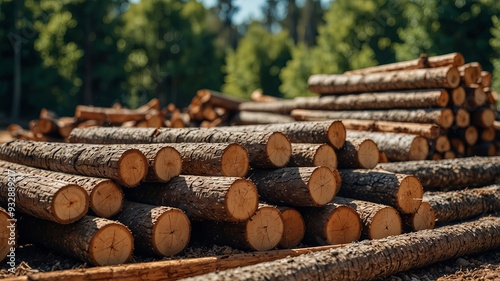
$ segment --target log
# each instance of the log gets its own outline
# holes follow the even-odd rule
[[[304,167],[325,166],[331,169],[336,169],[338,164],[337,157],[334,149],[330,145],[324,144],[316,144],[292,143],[292,155],[288,166],[293,167]]]
[[[129,229],[121,223],[107,219],[90,216],[86,216],[74,223],[69,225],[63,225],[23,215],[18,221],[19,229],[20,234],[36,233],[36,235],[24,235],[23,238],[31,242],[44,247],[97,266],[113,265],[125,263],[131,258],[134,245],[133,237]]]
[[[402,70],[393,72],[373,73],[362,75],[349,75],[321,74],[311,75],[308,80],[308,87],[311,92],[322,94],[337,94],[344,93],[367,92],[396,90],[430,88],[455,88],[459,86],[460,82],[460,74],[456,67],[447,66],[449,67],[443,67],[427,69]]]
[[[469,126],[464,129],[465,128],[462,128],[452,131],[449,132],[449,136],[453,138],[456,138],[465,142],[465,144],[472,146],[476,143],[479,137],[479,134],[477,129],[473,126]]]
[[[223,108],[230,111],[238,111],[239,105],[243,100],[238,99],[222,93],[217,92],[212,90],[203,89],[197,91],[197,96],[199,97],[202,104],[209,104],[214,107]]]
[[[0,235],[0,262],[4,261],[12,250],[16,248],[17,242],[17,232],[15,226],[15,221],[11,215],[4,208],[0,207],[0,230],[1,228]],[[12,211],[15,209],[11,207]],[[15,255],[14,258],[15,261]]]
[[[490,142],[494,141],[496,136],[496,132],[494,128],[492,127],[488,127],[490,128],[487,128],[480,130],[480,134],[479,138],[483,141],[488,142]]]
[[[0,168],[9,169],[13,171],[32,175],[36,177],[40,176],[46,178],[63,181],[81,186],[87,191],[89,198],[89,207],[98,217],[109,218],[121,211],[123,200],[123,193],[120,187],[110,179],[82,176],[63,173],[40,169],[4,161],[0,161]]]
[[[492,75],[490,72],[486,71],[481,71],[480,76],[480,85],[484,88],[491,87],[492,83]]]
[[[378,164],[379,158],[379,150],[377,146],[373,140],[369,139],[356,139],[352,140],[346,140],[344,145],[341,149],[337,151],[338,164],[339,168],[361,168],[370,169],[374,167]]]
[[[250,96],[251,101],[256,102],[266,103],[269,102],[273,102],[278,101],[283,99],[276,97],[268,95],[263,94],[262,90],[258,89],[258,90],[253,91]]]
[[[460,108],[456,111],[455,118],[455,123],[458,128],[464,128],[470,125],[470,113],[466,110],[462,108]]]
[[[452,126],[454,119],[454,115],[451,109],[398,109],[388,110],[344,111],[331,111],[309,110],[300,110],[299,109],[291,111],[291,116],[300,121],[315,121],[330,120],[334,119],[338,120],[347,119],[353,119],[383,121],[405,122],[418,123],[434,123],[446,129]]]
[[[130,229],[133,235],[135,243],[135,249],[139,252],[147,255],[168,256],[174,255],[182,251],[188,244],[190,237],[191,225],[189,219],[180,209],[163,206],[155,206],[127,201],[125,201],[122,212],[117,215],[114,219],[122,223]]]
[[[458,87],[454,89],[449,89],[451,98],[451,105],[458,106],[462,106],[464,103],[466,99],[466,93],[464,88],[462,87]]]
[[[244,249],[248,249],[258,251],[264,251],[269,250],[277,246],[281,240],[284,229],[283,219],[279,210],[275,207],[264,204],[260,204],[256,212],[248,220],[238,223],[204,222],[195,223],[193,227],[198,234],[203,234],[202,240],[212,240],[215,244],[224,245],[228,245],[235,248]]]
[[[137,107],[137,111],[142,112],[148,112],[151,110],[161,111],[161,104],[158,98],[153,98],[145,104],[138,108]]]
[[[230,121],[230,125],[246,125],[265,124],[288,123],[296,121],[291,117],[287,115],[277,114],[266,112],[260,111],[241,111],[234,114]],[[261,105],[261,103],[258,104]]]
[[[429,145],[426,139],[417,135],[394,133],[366,132],[360,131],[347,131],[347,140],[371,139],[375,142],[379,150],[385,153],[390,161],[425,160],[429,152]]]
[[[474,112],[472,116],[473,124],[481,128],[488,128],[493,126],[493,122],[495,121],[495,111],[489,108],[482,108]]]
[[[432,124],[413,123],[403,122],[382,121],[370,120],[344,119],[343,118],[342,122],[345,128],[348,130],[366,131],[381,132],[402,133],[418,135],[430,139],[434,139],[438,137],[440,133],[440,127],[436,125]]]
[[[316,245],[330,245],[350,243],[357,240],[361,237],[361,221],[359,216],[353,208],[348,206],[334,203],[330,203],[325,206],[320,208],[304,208],[300,210],[306,222],[306,230],[304,240],[305,242]]]
[[[283,204],[295,206],[321,206],[326,204],[334,198],[336,190],[336,180],[334,175],[328,167],[288,167],[274,170],[256,170],[251,173],[249,177],[256,185],[261,199],[267,202],[277,204]]]
[[[456,189],[467,187],[486,185],[495,183],[500,173],[500,157],[472,157],[466,158],[432,161],[427,160],[419,161],[414,161],[399,163],[395,163],[379,164],[378,167],[395,173],[401,173],[414,175],[418,178],[425,190],[435,189],[439,190]]]
[[[253,166],[262,168],[281,167],[285,166],[288,162],[291,155],[291,147],[290,142],[285,135],[279,132],[236,132],[214,128],[199,129],[195,128],[159,129],[105,128],[90,128],[86,129],[76,129],[72,131],[69,140],[71,142],[100,143],[126,143],[128,144],[137,143],[236,143],[241,145],[246,148],[249,155],[250,161]]]
[[[482,106],[487,102],[487,97],[481,86],[476,84],[473,84],[466,88],[465,87],[466,95],[466,100],[465,105],[469,110],[472,109]]]
[[[147,111],[122,108],[115,108],[97,107],[81,105],[78,105],[75,110],[75,117],[80,120],[94,120],[104,122],[108,122],[114,124],[120,124],[124,122],[131,121],[140,121],[145,120],[145,116],[149,113]]]
[[[369,240],[356,243],[341,248],[312,253],[296,257],[290,257],[279,260],[198,276],[189,280],[329,280],[369,280],[424,266],[441,261],[494,249],[500,246],[500,218],[492,217],[476,221],[443,227],[438,229],[428,230],[376,240]]]
[[[348,75],[357,74],[364,74],[382,72],[395,71],[400,70],[419,69],[428,67],[433,68],[447,66],[453,66],[457,67],[464,64],[464,58],[462,54],[458,53],[451,53],[447,54],[438,56],[431,56],[429,57],[425,54],[421,54],[419,58],[417,59],[381,65],[344,72],[344,74]]]
[[[283,219],[284,228],[283,230],[283,234],[279,243],[278,246],[282,248],[292,248],[298,246],[303,239],[305,234],[305,222],[300,212],[293,208],[289,207],[282,207],[277,207],[280,212]]]
[[[365,170],[360,169],[356,170],[339,170],[342,178],[342,186],[339,193],[339,196],[362,200],[392,206],[402,213],[405,214],[415,213],[418,209],[422,200],[423,190],[422,186],[418,178],[412,175],[391,173],[380,170]]]
[[[439,136],[436,140],[435,144],[435,148],[437,152],[441,152],[442,153],[447,152],[451,150],[451,144],[447,136]],[[425,158],[423,159],[408,159],[411,160],[425,160]]]
[[[427,229],[434,229],[436,222],[436,216],[435,212],[432,207],[427,201],[422,201],[416,213],[411,214],[403,215],[402,216],[404,228],[408,231],[419,231]],[[424,195],[425,198],[425,192]]]
[[[445,223],[455,221],[468,219],[483,214],[500,211],[500,184],[496,184],[484,187],[454,191],[444,192],[426,192],[424,195],[424,200],[430,204],[435,213],[438,223]]]
[[[481,73],[482,69],[480,64],[476,62],[471,62],[473,63],[468,63],[461,66],[457,67],[458,71],[459,71],[462,82],[466,85],[476,84],[481,76]]]
[[[388,163],[390,162],[385,152],[381,151],[379,153],[379,163]]]
[[[81,187],[75,184],[43,177],[29,174],[16,172],[8,169],[0,168],[0,202],[6,205],[14,202],[16,210],[42,219],[48,220],[62,224],[68,224],[76,221],[83,217],[88,211],[89,198],[87,192]]]
[[[493,143],[489,142],[479,142],[473,146],[466,149],[466,154],[469,156],[495,156],[497,152],[496,147]]]
[[[402,220],[397,210],[389,206],[366,201],[350,199],[351,198],[335,197],[334,203],[351,207],[357,212],[360,217],[362,226],[362,237],[370,239],[379,239],[394,235],[398,235],[402,233]]]
[[[76,127],[78,122],[76,118],[72,117],[60,117],[57,122],[58,130],[59,135],[63,138],[68,138],[72,130]]]
[[[54,118],[48,116],[46,117],[40,117],[38,120],[38,129],[40,133],[48,135],[58,134],[58,120]]]
[[[453,137],[450,141],[452,147],[454,151],[458,153],[458,154],[463,156],[465,153],[465,146],[464,142],[460,139],[454,138]]]
[[[446,159],[454,159],[456,158],[456,154],[452,151],[448,151],[443,153],[443,157],[441,158]]]
[[[257,189],[251,181],[241,178],[231,177],[178,176],[167,183],[144,183],[137,188],[124,190],[127,199],[146,204],[175,207],[184,211],[192,219],[203,219],[219,221],[238,222],[246,220],[254,213],[257,208],[258,202],[258,196]]]

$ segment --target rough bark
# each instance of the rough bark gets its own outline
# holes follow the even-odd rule
[[[338,120],[347,119],[357,119],[364,120],[385,121],[404,122],[419,123],[434,123],[441,126],[445,129],[449,128],[453,125],[454,117],[453,113],[451,109],[403,109],[381,110],[351,111],[331,111],[309,110],[300,110],[298,109],[291,112],[291,116],[297,120],[306,121],[317,121],[334,119]]]
[[[430,88],[456,88],[460,82],[460,75],[458,70],[454,67],[443,67],[427,69],[403,70],[391,72],[377,73],[372,73],[364,75],[349,75],[319,74],[310,76],[308,80],[309,90],[316,93],[323,94],[339,94],[344,93],[367,92],[396,90]]]
[[[426,192],[424,195],[424,200],[430,204],[435,213],[436,218],[439,223],[443,223],[467,219],[486,213],[500,211],[500,184],[494,184],[494,185],[478,188],[455,191],[443,192]]]
[[[357,240],[361,237],[361,231],[362,227],[360,218],[356,211],[351,207],[344,205],[334,203],[330,203],[320,208],[304,208],[300,210],[306,222],[306,231],[304,239],[305,242],[316,245],[330,245],[350,243]]]
[[[403,215],[402,216],[404,227],[408,232],[415,231],[419,231],[427,229],[434,229],[436,221],[436,217],[435,212],[432,207],[427,201],[422,201],[416,213],[411,214]],[[424,195],[425,198],[425,192]]]
[[[471,222],[454,225],[376,240],[369,240],[349,245],[345,247],[288,258],[209,274],[196,277],[190,280],[326,280],[370,280],[445,260],[494,249],[500,246],[500,218],[493,217]]]
[[[370,239],[379,239],[394,235],[398,235],[402,233],[402,223],[401,218],[397,210],[389,206],[360,200],[350,199],[351,198],[335,197],[334,203],[348,206],[356,210],[356,211],[360,217],[362,226],[362,237]]]
[[[321,206],[326,204],[334,198],[336,190],[336,179],[329,167],[288,167],[274,170],[257,170],[252,173],[249,178],[254,182],[257,187],[260,197],[267,202],[278,204],[285,204],[295,206]]]
[[[191,227],[189,219],[180,209],[163,206],[155,206],[128,201],[124,201],[123,211],[113,218],[122,223],[130,229],[133,235],[135,243],[135,249],[140,252],[147,255],[168,256],[175,255],[184,249],[188,244],[190,237]]]
[[[300,244],[304,237],[305,233],[305,222],[300,212],[293,208],[289,207],[277,207],[281,213],[283,220],[284,228],[282,237],[278,245],[282,248],[291,248],[296,247]]]
[[[432,189],[441,190],[458,189],[466,187],[478,186],[482,186],[494,183],[499,179],[500,171],[500,157],[472,157],[470,158],[464,158],[445,160],[432,161],[430,160],[405,162],[401,163],[390,163],[377,165],[379,168],[396,173],[402,173],[416,176],[420,181],[426,190]]]
[[[325,166],[331,169],[336,169],[338,165],[337,157],[334,149],[330,145],[324,144],[312,144],[296,143],[292,143],[292,155],[288,166],[293,167],[304,167]]]
[[[351,140],[360,139],[371,139],[376,143],[379,150],[385,153],[390,161],[424,160],[427,156],[429,151],[429,145],[426,139],[420,136],[409,134],[389,133],[354,131],[347,131],[347,139]]]
[[[15,226],[15,222],[10,214],[4,208],[0,207],[0,230],[1,228],[0,235],[0,262],[3,262],[7,257],[7,256],[11,251],[11,249],[15,248],[17,244],[17,232]]]
[[[347,119],[343,119],[342,122],[347,130],[368,131],[379,132],[402,133],[418,135],[430,139],[434,139],[438,137],[440,133],[440,127],[436,125],[432,124],[413,123],[403,122],[381,121],[367,120]]]
[[[372,202],[391,206],[395,208],[403,214],[415,213],[420,205],[423,193],[423,188],[419,181],[416,177],[405,174],[397,174],[379,170],[363,170],[339,170],[342,178],[342,186],[339,193],[340,196]]]
[[[234,114],[230,120],[230,125],[245,125],[264,124],[285,123],[294,122],[294,119],[288,115],[277,114],[273,113],[266,112],[262,110],[263,111],[241,111]]]
[[[369,169],[373,168],[378,164],[379,158],[379,150],[377,146],[373,140],[369,139],[355,139],[351,140],[346,140],[344,145],[341,149],[337,151],[338,164],[339,168],[362,168]]]
[[[48,220],[62,224],[68,224],[76,221],[84,216],[88,210],[89,199],[86,191],[78,185],[66,182],[14,171],[8,169],[0,168],[0,202],[6,204],[11,203],[15,203],[16,210],[43,219]]]
[[[87,192],[89,196],[89,207],[98,217],[109,218],[121,211],[123,200],[123,193],[120,187],[110,179],[91,177],[68,174],[30,167],[9,162],[4,161],[0,161],[0,168],[9,169],[17,173],[18,172],[32,175],[36,177],[39,176],[46,178],[62,181],[78,185],[84,188]]]
[[[202,104],[209,104],[215,107],[223,108],[230,111],[238,111],[239,104],[244,101],[212,90],[203,89],[197,91],[197,96],[199,97]]]
[[[230,177],[179,176],[174,178],[167,183],[152,183],[144,184],[134,189],[128,189],[125,193],[127,199],[134,201],[148,204],[175,207],[185,211],[188,216],[193,219],[203,219],[219,221],[237,222],[246,220],[257,210],[258,198],[257,187],[250,181],[242,178]]]
[[[81,220],[69,225],[62,225],[28,216],[24,216],[18,221],[20,234],[29,241],[72,257],[92,264],[98,266],[122,264],[131,258],[134,245],[133,237],[129,229],[121,223],[107,219],[89,216],[85,216]],[[25,235],[29,233],[36,233],[36,235]]]
[[[53,143],[19,141],[12,141],[0,145],[0,159],[25,165],[54,171],[98,177],[110,178],[127,187],[133,187],[140,183],[147,174],[147,160],[143,154],[137,149],[124,149],[111,146],[79,144]]]

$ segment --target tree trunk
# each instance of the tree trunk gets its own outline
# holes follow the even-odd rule
[[[215,107],[219,107],[231,111],[238,111],[239,105],[244,101],[225,94],[221,93],[211,90],[204,89],[197,91],[197,96],[199,97],[202,104],[209,104]]]
[[[382,110],[348,111],[331,111],[309,110],[297,110],[299,109],[291,111],[291,116],[297,120],[306,121],[336,120],[349,119],[355,119],[381,121],[407,122],[416,123],[434,123],[446,129],[451,127],[453,125],[454,115],[451,109],[402,109]]]
[[[278,245],[282,248],[290,248],[297,247],[302,241],[304,237],[305,233],[305,222],[300,212],[293,208],[289,207],[277,207],[281,213],[283,220],[284,228],[282,237]]]
[[[343,73],[347,75],[360,74],[365,74],[381,72],[385,72],[402,70],[419,69],[426,68],[428,67],[433,68],[447,66],[451,66],[458,67],[464,64],[464,58],[462,54],[458,53],[451,53],[444,55],[427,57],[427,55],[423,54],[417,59],[381,65],[365,68],[358,69],[345,72]]]
[[[241,111],[234,114],[230,121],[230,125],[247,125],[264,124],[287,123],[294,122],[294,119],[288,115],[277,114],[266,112],[260,111]]]
[[[292,155],[288,166],[293,167],[306,167],[325,166],[331,169],[336,169],[338,164],[337,157],[334,149],[330,145],[324,144],[312,144],[296,143],[292,143]]]
[[[0,168],[13,170],[16,174],[18,172],[32,175],[36,177],[39,176],[50,179],[62,181],[78,185],[84,188],[87,192],[89,196],[89,208],[99,217],[109,218],[121,211],[123,200],[123,193],[121,188],[110,179],[82,176],[63,173],[40,169],[8,162],[4,161],[0,161]]]
[[[76,221],[81,218],[87,213],[89,201],[87,192],[81,187],[77,185],[63,181],[56,180],[24,173],[19,173],[8,169],[0,168],[0,200],[5,206],[9,203],[15,203],[16,210],[39,218],[56,222],[62,224],[68,224]]]
[[[408,232],[415,231],[419,231],[427,229],[432,229],[435,227],[436,219],[436,215],[434,210],[429,203],[430,202],[422,201],[416,213],[404,215],[402,215],[404,227]],[[425,198],[425,192],[424,195]]]
[[[363,170],[339,170],[342,178],[342,186],[339,193],[340,196],[367,201],[392,206],[402,213],[405,214],[415,213],[420,205],[423,193],[422,186],[417,178],[413,176],[404,174],[396,174],[387,172],[380,170]]]
[[[55,143],[51,143],[20,141],[12,141],[0,145],[0,159],[24,165],[55,171],[89,176],[109,178],[126,187],[133,187],[139,184],[147,174],[148,162],[145,156],[138,149],[124,149],[111,146],[79,144]]]
[[[318,208],[311,207],[309,208],[304,208],[300,210],[306,222],[306,231],[304,239],[305,242],[315,245],[330,245],[350,243],[357,240],[361,237],[362,227],[360,217],[353,208],[348,206],[334,203],[330,203],[325,206]]]
[[[460,75],[458,71],[455,67],[445,67],[426,69],[404,70],[390,72],[374,73],[363,75],[349,75],[321,74],[311,75],[308,80],[309,91],[322,94],[333,94],[397,90],[427,88],[455,88],[459,86],[460,80]]]
[[[362,168],[369,169],[373,168],[378,164],[379,158],[379,150],[375,142],[370,139],[354,139],[352,140],[346,140],[344,145],[341,149],[337,151],[338,164],[339,168]]]
[[[228,177],[178,176],[167,183],[144,184],[135,189],[128,189],[125,193],[127,199],[148,204],[176,207],[186,212],[189,217],[193,219],[203,219],[219,221],[238,222],[246,220],[257,210],[258,198],[257,187],[250,181],[242,178]]]
[[[178,253],[186,247],[189,241],[191,228],[190,222],[187,216],[179,209],[162,206],[155,206],[127,201],[124,204],[123,211],[114,218],[128,227],[134,236],[135,248],[140,252],[147,255],[170,256]]]
[[[131,258],[134,245],[133,237],[129,229],[121,223],[102,218],[87,216],[72,224],[68,225],[62,225],[43,220],[38,219],[28,216],[24,216],[18,220],[19,227],[19,231],[21,235],[25,234],[24,238],[36,244],[97,266],[113,265],[125,263]],[[29,235],[29,233],[36,233],[36,235]]]
[[[203,275],[190,280],[320,280],[370,280],[438,262],[449,259],[494,249],[500,246],[500,218],[486,218],[481,220],[443,227],[438,229],[428,230],[376,240],[369,240],[351,244],[341,248],[312,253],[265,263]]]
[[[196,128],[160,129],[113,128],[99,128],[77,129],[73,130],[69,138],[70,142],[101,143],[177,143],[236,143],[241,145],[247,149],[252,166],[262,168],[282,167],[287,164],[291,155],[291,147],[290,142],[285,135],[279,132],[234,132],[225,130],[218,128],[206,128],[202,129]]]
[[[424,194],[424,200],[427,201],[435,212],[436,218],[439,223],[445,223],[453,221],[463,220],[471,218],[481,214],[492,212],[500,211],[500,184],[494,184],[494,185],[478,188],[469,189],[457,191],[441,192],[428,192]]]
[[[4,208],[0,207],[0,225],[1,229],[0,234],[0,262],[3,262],[7,257],[7,256],[11,251],[11,249],[15,249],[17,242],[17,232],[15,226],[15,222],[9,212],[7,212]],[[13,213],[16,210],[12,209]],[[3,204],[7,206],[9,204]],[[15,255],[14,258],[15,260]]]
[[[416,135],[395,133],[364,132],[360,131],[347,131],[347,137],[349,140],[362,139],[370,139],[375,142],[379,150],[385,153],[390,161],[424,160],[427,156],[429,151],[429,145],[427,139]]]
[[[370,239],[379,239],[394,235],[398,235],[402,233],[402,222],[398,211],[390,206],[365,201],[350,199],[351,198],[335,197],[334,203],[348,206],[356,210],[356,211],[360,217],[362,226],[362,237]]]
[[[494,183],[499,180],[500,170],[500,157],[472,157],[470,158],[465,158],[445,160],[433,161],[429,160],[398,163],[390,163],[377,165],[379,168],[396,173],[402,173],[416,176],[420,180],[425,190],[434,189],[439,190],[460,189],[460,188],[485,185]]]
[[[336,179],[329,167],[288,167],[274,170],[257,170],[252,173],[249,178],[254,182],[257,187],[260,197],[267,202],[278,204],[285,204],[295,206],[321,206],[326,204],[334,198],[336,190]]]
[[[463,87],[458,87],[454,89],[449,89],[451,98],[451,105],[456,106],[462,106],[464,103],[466,99],[466,93]]]
[[[256,212],[246,221],[238,223],[231,223],[213,222],[205,221],[194,224],[194,233],[201,234],[203,241],[210,240],[219,245],[226,245],[241,249],[247,249],[259,251],[264,251],[269,250],[277,246],[281,240],[284,229],[284,223],[280,211],[276,208],[269,205],[260,204]]]
[[[482,68],[480,64],[476,62],[471,62],[473,63],[468,63],[461,66],[457,68],[460,74],[461,79],[464,84],[468,86],[473,84],[477,84],[478,81],[481,76],[481,74]]]
[[[343,119],[342,122],[347,130],[368,131],[380,132],[401,133],[411,134],[418,135],[430,139],[434,139],[438,137],[440,133],[440,127],[436,125],[432,124],[413,123],[403,122],[381,121],[364,120],[350,119]]]

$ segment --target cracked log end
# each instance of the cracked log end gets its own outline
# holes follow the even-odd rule
[[[148,166],[148,162],[146,158],[139,150],[135,149],[131,149],[124,152],[119,161],[118,173],[121,180],[120,183],[127,187],[134,187],[138,185],[145,177],[147,173]]]
[[[337,189],[337,185],[336,181],[335,176],[330,168],[326,167],[317,167],[312,173],[309,180],[307,184],[308,190],[312,200],[316,205],[321,206],[326,204],[331,201],[334,197]]]
[[[456,125],[460,128],[464,128],[470,125],[470,114],[467,110],[463,109],[458,109],[455,117],[455,121]]]
[[[9,245],[9,243],[10,231],[1,231],[0,234],[0,261],[3,261],[9,253],[10,252],[10,248],[14,246],[15,245]],[[0,229],[5,230],[7,230],[10,223],[8,220],[11,219],[10,215],[2,208],[0,208]]]
[[[371,169],[375,167],[378,163],[379,159],[379,151],[377,145],[372,140],[366,139],[359,146],[358,154],[357,156],[361,167],[367,169]]]
[[[284,229],[283,219],[280,212],[277,208],[269,206],[265,206],[259,208],[246,224],[246,232],[248,244],[253,250],[262,251],[269,250],[277,246],[281,240]]]
[[[416,136],[412,142],[410,147],[409,160],[424,160],[426,159],[429,152],[429,145],[427,139],[423,138],[424,137]]]
[[[182,168],[182,159],[180,153],[175,149],[171,147],[165,147],[160,149],[156,155],[154,163],[154,168],[157,178],[162,181],[167,182],[176,176],[180,175]]]
[[[353,208],[346,206],[338,206],[330,215],[325,225],[324,231],[324,235],[327,243],[332,245],[350,243],[359,239],[361,235],[361,230],[362,228],[360,218],[359,216]]]
[[[344,144],[346,137],[346,131],[345,127],[342,123],[341,121],[333,121],[331,125],[329,126],[327,134],[328,139],[331,145],[337,149],[340,149]]]
[[[447,109],[442,110],[441,114],[439,118],[439,122],[438,125],[439,125],[445,129],[447,129],[451,127],[454,121],[454,115],[452,110],[447,108]]]
[[[292,152],[291,144],[287,137],[282,133],[278,132],[274,132],[269,138],[266,147],[266,153],[270,161],[274,166],[279,167],[283,167],[287,165],[290,159]]]
[[[233,218],[237,221],[242,221],[246,220],[252,216],[257,209],[258,205],[258,201],[259,195],[256,186],[250,180],[242,179],[238,179],[230,186],[227,192],[225,200],[226,204],[226,211],[228,216]]]
[[[279,207],[279,209],[283,218],[284,228],[283,234],[281,239],[278,245],[283,248],[291,248],[296,246],[303,240],[305,233],[305,223],[303,218],[301,214],[295,209],[287,207]]]
[[[423,188],[420,182],[417,177],[411,176],[406,176],[401,182],[397,194],[397,205],[402,213],[406,214],[410,214],[415,213],[418,209],[421,203],[423,194]]]
[[[134,248],[133,237],[129,229],[120,223],[117,222],[111,223],[101,228],[91,239],[89,247],[90,258],[93,264],[101,266],[121,264],[130,259]]]
[[[170,209],[157,218],[152,230],[153,246],[156,252],[164,256],[169,256],[174,255],[182,251],[187,245],[190,239],[191,231],[191,226],[190,221],[186,215],[179,209]]]
[[[369,239],[379,239],[384,238],[389,236],[398,235],[402,233],[402,223],[401,218],[398,211],[391,207],[387,206],[387,207],[380,209],[374,216],[371,223],[368,233]]]
[[[316,152],[313,159],[313,165],[316,166],[324,166],[328,167],[332,169],[336,169],[338,165],[337,155],[336,154],[334,149],[330,146],[326,144],[322,144],[316,151]]]
[[[419,208],[416,213],[410,215],[406,220],[407,225],[409,226],[412,231],[418,231],[428,229],[434,229],[436,221],[435,213],[431,206],[428,202],[422,202]]]
[[[243,177],[247,174],[249,167],[249,157],[247,151],[243,146],[236,144],[230,144],[224,151],[221,157],[221,163],[222,175],[230,177]]]
[[[63,224],[68,224],[76,221],[83,217],[87,212],[89,204],[89,196],[86,190],[81,187],[77,185],[70,184],[62,187],[58,190],[54,196],[52,203],[51,212],[58,223]]]
[[[123,202],[123,193],[120,187],[111,180],[106,180],[96,185],[90,194],[90,208],[97,216],[105,218],[110,218],[120,212],[122,208]]]

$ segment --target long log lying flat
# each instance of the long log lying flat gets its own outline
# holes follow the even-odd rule
[[[434,211],[437,219],[439,223],[443,223],[448,222],[467,219],[478,215],[491,212],[500,211],[500,184],[494,184],[494,185],[478,188],[455,191],[443,192],[429,192],[425,193],[423,199],[429,203]]]
[[[253,111],[240,111],[234,114],[230,120],[230,125],[247,125],[264,124],[285,123],[294,122],[294,119],[288,115],[278,114],[271,112],[273,111],[267,112],[264,110],[259,111],[255,110]],[[268,102],[263,104],[269,104]]]
[[[440,133],[440,128],[438,125],[430,124],[415,123],[403,122],[383,121],[369,120],[347,119],[343,119],[342,122],[347,130],[367,131],[380,132],[402,133],[418,135],[430,139],[434,139],[438,137]]]
[[[492,217],[477,221],[464,223],[431,230],[427,230],[376,240],[369,240],[336,249],[313,253],[245,267],[199,276],[189,280],[368,280],[423,266],[448,259],[497,248],[500,244],[500,218]]]
[[[309,91],[322,94],[339,94],[344,93],[367,92],[394,90],[429,88],[455,88],[459,86],[460,80],[460,74],[456,67],[444,67],[425,69],[403,70],[390,72],[376,73],[372,73],[364,75],[349,75],[321,74],[311,75],[308,80]]]
[[[458,189],[466,187],[479,186],[483,186],[500,181],[500,157],[496,157],[475,157],[444,160],[434,160],[412,161],[397,163],[388,163],[380,164],[376,167],[396,173],[403,173],[417,176],[425,190],[443,190]]]

